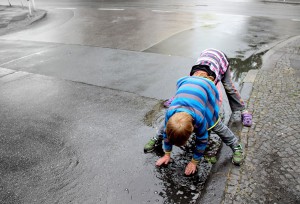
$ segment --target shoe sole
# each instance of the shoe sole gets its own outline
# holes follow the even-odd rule
[[[237,166],[239,166],[243,164],[244,162],[243,160],[242,162],[238,164],[239,163],[235,163],[232,159],[232,163]]]
[[[145,150],[144,148],[144,153],[150,153],[154,151],[154,149],[150,150]]]

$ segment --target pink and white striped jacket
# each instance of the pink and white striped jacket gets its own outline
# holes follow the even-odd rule
[[[222,75],[224,75],[227,70],[229,66],[229,63],[225,54],[217,49],[210,48],[201,52],[199,57],[197,60],[196,64],[209,66],[210,69],[216,74],[215,83],[216,85],[220,80],[221,82]]]

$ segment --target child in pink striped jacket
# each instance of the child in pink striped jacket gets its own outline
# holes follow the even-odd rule
[[[225,88],[225,91],[229,101],[229,104],[233,113],[241,111],[242,122],[244,126],[250,127],[252,124],[252,115],[246,110],[245,104],[236,88],[235,87],[231,79],[231,75],[230,68],[227,56],[222,52],[216,49],[209,48],[201,52],[199,57],[197,60],[196,65],[193,66],[191,70],[190,75],[191,76],[197,71],[201,70],[206,72],[214,78],[214,82],[218,87],[220,80]],[[172,101],[172,97],[163,104],[168,107]]]

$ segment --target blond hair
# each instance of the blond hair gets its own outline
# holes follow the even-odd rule
[[[203,77],[210,79],[212,81],[214,81],[215,78],[213,76],[209,76],[207,72],[202,70],[198,70],[200,71],[196,71],[192,76]]]
[[[177,146],[183,146],[187,141],[190,136],[194,130],[193,121],[193,119],[190,114],[189,114],[185,112],[178,112],[180,113],[176,113],[172,116],[170,118],[167,123],[166,128],[166,132],[169,142]]]

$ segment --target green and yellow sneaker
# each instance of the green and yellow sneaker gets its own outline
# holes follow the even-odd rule
[[[149,142],[144,146],[144,152],[147,153],[151,152],[158,146],[162,144],[162,138],[158,138],[154,137],[152,138],[151,138]]]
[[[244,161],[244,159],[243,148],[241,144],[236,145],[238,146],[233,147],[233,154],[232,163],[236,165],[241,165]]]
[[[217,157],[215,156],[204,156],[205,160],[209,163],[214,164],[217,162]]]

